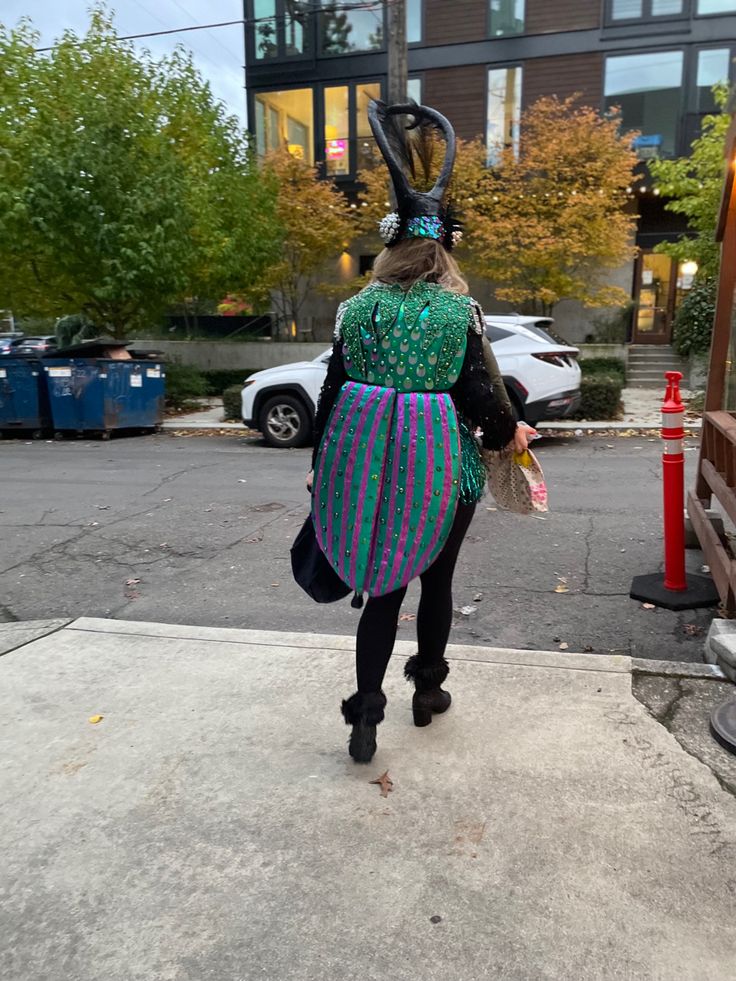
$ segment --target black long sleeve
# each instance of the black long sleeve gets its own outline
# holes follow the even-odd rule
[[[344,365],[342,351],[342,341],[335,341],[329,363],[326,376],[319,396],[313,429],[313,439],[312,468],[314,466],[319,448],[330,413],[342,386],[348,378]]]
[[[481,335],[471,329],[468,333],[467,349],[461,373],[450,392],[458,412],[473,429],[479,428],[483,431],[482,444],[485,449],[494,450],[502,449],[513,439],[516,428],[516,422],[505,392],[499,393],[494,388],[485,362]]]

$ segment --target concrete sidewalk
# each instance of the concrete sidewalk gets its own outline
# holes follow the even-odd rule
[[[352,638],[82,619],[2,625],[0,641],[0,751],[3,760],[1,978],[6,981],[415,981],[651,981],[731,981],[736,947],[736,800],[632,695],[632,662],[628,657],[456,647],[449,649],[454,707],[425,730],[411,726],[410,695],[400,670],[413,645],[401,642],[387,678],[388,711],[373,764],[357,767],[347,756],[338,700],[352,691]],[[385,800],[369,781],[389,769],[395,791]]]

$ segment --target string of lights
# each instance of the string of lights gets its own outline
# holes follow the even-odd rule
[[[295,19],[294,12],[256,18],[242,18],[234,20],[175,28],[170,29],[119,36],[119,40],[137,40],[189,32],[207,30],[238,25],[245,26],[254,26],[264,23],[274,24],[280,21],[289,22]],[[311,17],[326,13],[358,11],[375,12],[382,8],[387,9],[396,4],[399,0],[367,0],[344,3],[330,3],[325,6],[319,0],[314,4],[310,3],[299,13],[300,17]],[[46,46],[33,49],[37,54],[53,50],[53,46]]]

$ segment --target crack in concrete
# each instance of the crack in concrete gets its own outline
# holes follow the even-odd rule
[[[186,474],[199,470],[212,468],[220,465],[219,461],[212,463],[190,466],[163,477],[156,486],[145,492],[141,496],[145,498],[158,491],[166,484]]]
[[[684,690],[683,683],[685,679],[676,677],[671,679],[675,686],[675,691],[662,710],[656,711],[639,693],[633,682],[632,675],[632,694],[644,707],[649,715],[669,732],[688,756],[697,760],[708,769],[723,790],[736,798],[736,783],[723,776],[703,758],[689,748],[679,735],[673,728],[674,722],[683,702],[689,698],[694,697],[694,693]]]

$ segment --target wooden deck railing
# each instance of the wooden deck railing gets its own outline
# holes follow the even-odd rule
[[[704,413],[699,468],[695,493],[689,493],[687,506],[689,516],[716,585],[724,608],[729,612],[736,612],[736,563],[729,550],[716,533],[706,514],[714,496],[724,513],[736,524],[736,416],[724,411],[712,411]]]

